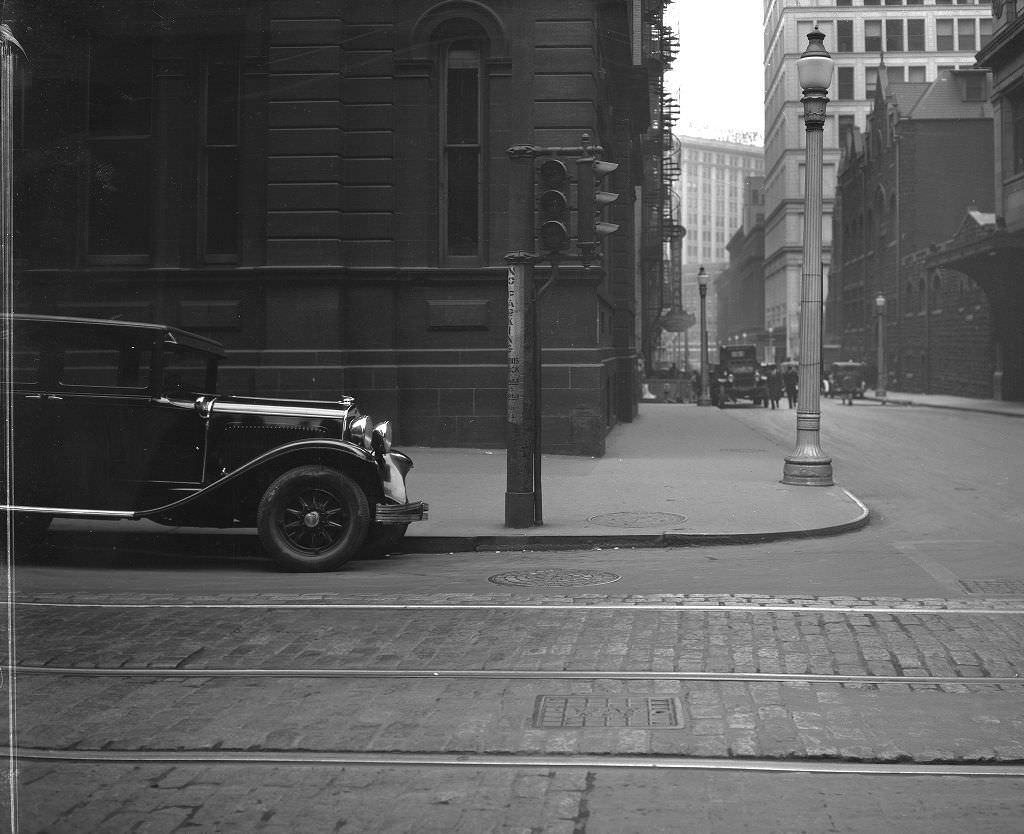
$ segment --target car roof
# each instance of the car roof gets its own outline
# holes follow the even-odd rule
[[[15,313],[2,315],[0,319],[34,323],[56,326],[65,325],[117,329],[133,332],[138,338],[147,339],[154,343],[160,342],[182,345],[212,353],[220,357],[225,357],[225,351],[222,345],[217,341],[188,331],[162,324],[94,318]]]

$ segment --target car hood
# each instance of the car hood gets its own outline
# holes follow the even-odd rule
[[[284,417],[326,417],[335,418],[359,415],[352,397],[344,397],[338,401],[306,400],[228,395],[216,397],[209,405],[210,411],[214,414],[258,415]]]

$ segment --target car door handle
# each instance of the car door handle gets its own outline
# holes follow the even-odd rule
[[[63,396],[52,394],[29,394],[24,397],[27,399],[54,401],[63,401]]]

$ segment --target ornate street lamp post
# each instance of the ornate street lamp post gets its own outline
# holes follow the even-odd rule
[[[822,267],[822,220],[823,130],[828,99],[827,93],[835,64],[823,45],[824,34],[816,27],[807,36],[809,44],[796,63],[798,78],[803,94],[806,141],[803,265],[801,290],[796,448],[785,459],[782,482],[791,485],[831,486],[833,482],[831,458],[825,455],[820,446],[821,327],[823,286]]]
[[[886,382],[887,376],[885,347],[886,329],[886,297],[880,293],[875,299],[877,318],[877,379],[875,387],[875,397],[886,397]]]
[[[706,300],[708,285],[708,276],[703,266],[701,266],[698,273],[697,278],[700,296],[700,324],[701,356],[701,382],[698,406],[708,406],[712,404],[709,387],[708,350],[708,339],[706,305]]]

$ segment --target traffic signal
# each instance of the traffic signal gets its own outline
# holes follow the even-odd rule
[[[538,236],[541,249],[548,253],[558,253],[568,248],[569,236],[568,228],[570,211],[568,198],[569,178],[566,166],[562,161],[554,158],[545,158],[538,167],[539,194],[537,199],[538,219]]]
[[[604,161],[592,156],[577,159],[578,187],[578,227],[577,244],[585,262],[593,258],[601,239],[619,229],[619,225],[604,220],[602,216],[603,207],[618,199],[618,194],[600,190],[602,180],[618,168],[618,164]]]

